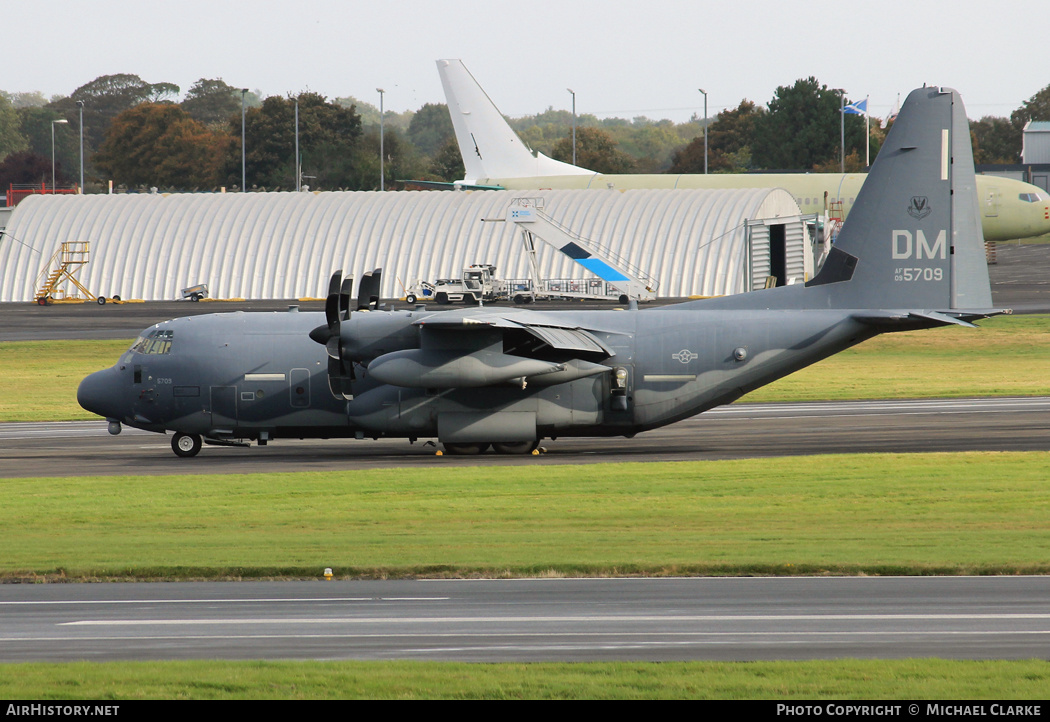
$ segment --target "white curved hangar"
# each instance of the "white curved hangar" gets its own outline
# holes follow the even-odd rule
[[[769,271],[770,236],[783,250],[787,281],[801,283],[812,269],[804,223],[794,199],[782,189],[686,190],[648,190],[448,191],[56,196],[31,196],[16,207],[0,243],[0,302],[33,301],[39,274],[64,241],[89,241],[90,258],[77,277],[95,294],[147,300],[177,299],[182,288],[205,282],[214,298],[287,299],[325,296],[329,276],[335,268],[355,273],[383,267],[382,297],[399,297],[413,280],[456,277],[464,266],[474,263],[494,263],[501,278],[526,278],[530,275],[519,229],[512,223],[481,221],[504,218],[514,198],[542,198],[546,215],[583,237],[604,245],[658,280],[657,296],[728,295],[759,287]],[[539,245],[538,255],[543,278],[588,278],[586,272],[553,248]]]

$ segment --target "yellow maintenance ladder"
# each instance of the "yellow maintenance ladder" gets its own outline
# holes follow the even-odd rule
[[[90,250],[90,241],[69,241],[62,244],[38,276],[37,281],[38,290],[35,295],[37,303],[41,305],[49,305],[55,301],[82,301],[79,296],[69,294],[60,286],[67,281],[71,283],[88,299],[94,298],[100,306],[106,303],[106,298],[102,296],[96,297],[75,277],[89,260]],[[112,300],[119,303],[121,298],[114,296]]]

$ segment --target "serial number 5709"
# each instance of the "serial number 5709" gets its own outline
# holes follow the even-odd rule
[[[943,279],[943,268],[899,268],[895,269],[894,282],[900,282],[929,281],[939,281]]]

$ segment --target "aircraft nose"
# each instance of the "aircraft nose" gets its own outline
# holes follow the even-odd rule
[[[77,397],[78,402],[85,409],[102,417],[121,419],[125,414],[118,408],[120,396],[118,389],[119,373],[114,366],[91,374],[82,380],[78,388]]]

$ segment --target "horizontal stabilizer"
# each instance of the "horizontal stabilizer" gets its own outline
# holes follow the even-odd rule
[[[937,311],[872,311],[852,314],[852,318],[868,325],[896,330],[918,329],[949,325],[956,325],[973,328],[977,328],[971,321],[1012,312],[1006,309],[985,309],[970,311],[951,310]]]

